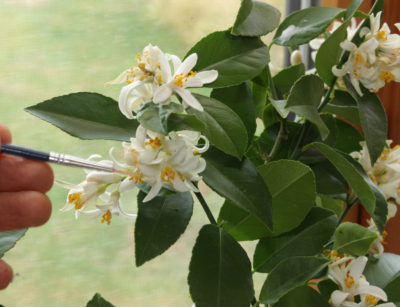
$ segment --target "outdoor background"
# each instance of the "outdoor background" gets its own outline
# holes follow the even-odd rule
[[[188,49],[202,37],[212,31],[228,29],[233,23],[241,0],[78,0],[0,0],[0,121],[8,126],[12,132],[14,143],[42,150],[63,152],[84,157],[97,153],[107,156],[108,148],[120,145],[110,141],[83,141],[73,138],[54,127],[24,112],[24,108],[56,96],[73,92],[88,91],[98,92],[117,99],[121,86],[104,87],[104,83],[115,78],[121,72],[134,64],[134,56],[149,43],[159,46],[163,51],[183,57]],[[192,306],[186,281],[191,251],[199,229],[207,222],[205,215],[196,203],[193,217],[185,234],[164,254],[138,268],[134,266],[133,222],[116,216],[109,227],[98,220],[83,219],[75,220],[73,212],[62,213],[58,210],[63,206],[68,191],[55,185],[48,194],[53,204],[53,212],[50,220],[45,226],[30,230],[4,258],[13,268],[17,275],[8,289],[0,292],[0,303],[7,307],[18,307],[85,306],[87,301],[97,292],[118,307],[133,306]],[[56,178],[75,183],[79,182],[85,177],[82,170],[63,167],[54,167]],[[222,201],[202,185],[216,216]],[[136,212],[135,194],[125,196],[127,211]],[[274,64],[280,66],[282,50],[273,50]],[[283,0],[266,1],[283,11]],[[262,277],[255,276],[257,287],[261,287]],[[248,250],[253,250],[252,244],[245,244]]]

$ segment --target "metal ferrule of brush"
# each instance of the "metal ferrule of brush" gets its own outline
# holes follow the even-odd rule
[[[90,169],[92,169],[109,172],[113,172],[114,169],[112,167],[108,167],[95,162],[93,162],[76,157],[64,154],[54,152],[50,152],[49,161],[55,163],[65,165],[69,165],[78,167],[82,167]]]

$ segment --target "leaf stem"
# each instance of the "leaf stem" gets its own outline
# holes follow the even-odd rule
[[[214,217],[213,216],[211,211],[204,198],[200,192],[194,192],[194,193],[199,201],[209,220],[211,224],[217,225],[217,223]]]
[[[267,160],[271,161],[274,160],[274,159],[280,148],[283,142],[287,140],[288,134],[286,127],[286,119],[282,118],[280,118],[280,128],[278,134],[273,147],[269,155],[269,159]]]
[[[351,202],[347,204],[345,209],[342,213],[337,223],[337,226],[341,223],[350,210],[358,201],[359,200],[358,197],[355,197]]]

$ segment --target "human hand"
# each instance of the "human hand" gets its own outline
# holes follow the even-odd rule
[[[50,201],[45,194],[51,187],[54,179],[52,170],[49,165],[43,162],[34,161],[18,157],[0,154],[0,231],[7,231],[42,225],[48,220],[51,214],[51,205]],[[11,281],[13,274],[11,267],[2,260],[0,260],[0,290],[6,288]],[[2,143],[11,143],[11,135],[9,130],[4,125],[0,124],[0,148]]]

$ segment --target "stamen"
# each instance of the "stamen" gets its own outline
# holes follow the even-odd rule
[[[163,182],[167,182],[173,185],[173,182],[175,178],[175,171],[173,170],[169,167],[165,167],[164,171],[161,174],[161,179]]]
[[[368,294],[365,299],[365,301],[369,304],[367,305],[374,306],[379,302],[379,299],[374,296],[370,294]]]
[[[81,197],[82,193],[81,192],[79,193],[75,193],[68,195],[68,201],[69,203],[73,203],[75,206],[75,210],[78,210],[82,208],[84,203],[82,201]]]
[[[185,180],[185,179],[183,175],[179,172],[177,172],[178,176],[181,180],[183,183]]]
[[[382,233],[382,238],[381,243],[385,245],[389,243],[386,241],[386,240],[388,233],[389,232],[385,231]]]
[[[149,145],[154,149],[156,149],[160,147],[161,146],[161,142],[159,138],[157,137],[154,139],[150,139],[149,141],[145,142],[145,145]]]
[[[111,210],[107,210],[105,214],[102,215],[102,218],[101,223],[102,223],[106,222],[109,226],[111,222],[112,215],[110,211]]]
[[[390,72],[381,72],[380,77],[381,79],[387,83],[388,83],[392,82],[395,78],[395,76]]]
[[[387,36],[385,31],[383,30],[379,30],[381,31],[378,31],[377,35],[380,40],[385,41],[386,41],[388,37]]]
[[[345,279],[345,285],[349,288],[351,288],[354,284],[354,279],[349,273],[348,271],[346,278]]]

